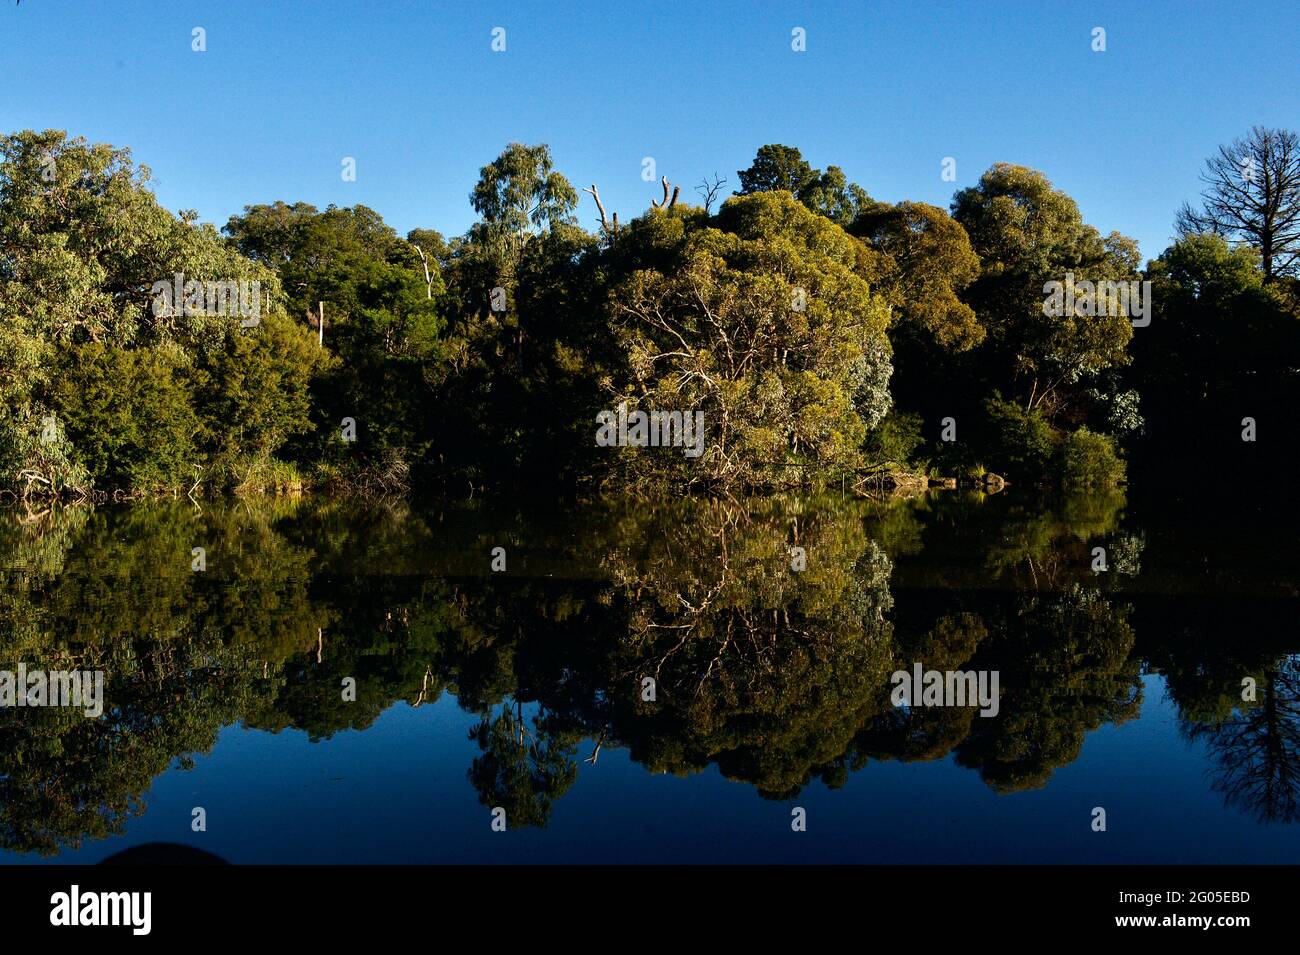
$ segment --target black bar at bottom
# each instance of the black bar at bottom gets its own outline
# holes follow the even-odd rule
[[[63,866],[0,866],[0,910],[7,940],[46,934],[84,940],[119,938],[130,944],[156,938],[162,941],[279,938],[336,942],[468,929],[516,943],[570,937],[568,944],[615,944],[619,938],[691,939],[715,935],[731,944],[748,937],[771,942],[773,930],[861,932],[875,943],[887,940],[923,945],[940,940],[1042,939],[1045,928],[1064,934],[1204,935],[1229,941],[1260,930],[1278,932],[1294,926],[1294,866],[1159,867],[707,867],[547,867]],[[118,894],[148,892],[148,934],[143,934],[144,897]],[[70,924],[115,918],[119,925]]]

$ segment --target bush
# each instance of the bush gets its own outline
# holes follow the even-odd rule
[[[262,314],[259,326],[250,329],[228,328],[220,346],[205,357],[197,372],[196,404],[202,411],[200,426],[210,456],[208,477],[219,487],[259,487],[274,455],[289,439],[312,430],[310,386],[314,375],[332,363],[324,349],[319,349],[309,332],[280,313]]]
[[[0,413],[0,490],[8,491],[22,497],[51,498],[66,492],[85,492],[93,487],[92,475],[87,472],[56,416],[43,407],[37,407],[28,416],[16,418]]]
[[[1126,468],[1113,439],[1106,435],[1093,432],[1082,426],[1066,438],[1062,445],[1058,466],[1060,479],[1068,487],[1113,487],[1125,481]]]
[[[1053,465],[1057,457],[1060,436],[1038,409],[1027,411],[1013,403],[996,396],[985,401],[986,424],[990,440],[987,457],[991,458],[993,471],[1018,481],[1039,482],[1049,480],[1053,475]]]
[[[924,442],[922,431],[923,421],[919,414],[895,410],[886,415],[875,429],[870,432],[864,445],[864,451],[870,463],[893,463],[916,464],[921,462],[914,461],[913,455]]]
[[[75,449],[74,456],[96,480],[110,487],[138,490],[187,486],[194,482],[201,457],[193,438],[199,427],[184,372],[173,349],[156,348],[128,350],[91,343],[68,350],[52,393],[57,417]]]

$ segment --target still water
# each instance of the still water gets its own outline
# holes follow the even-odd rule
[[[1300,859],[1300,560],[1291,502],[1130,502],[1122,495],[1045,499],[1009,490],[993,496],[948,492],[898,502],[827,497],[665,502],[603,500],[560,508],[501,501],[441,507],[298,501],[196,507],[168,502],[42,512],[0,510],[0,669],[103,670],[105,711],[93,720],[70,708],[0,708],[0,862],[96,862],[130,847],[159,842],[192,845],[232,862],[803,862],[1292,863]],[[974,706],[895,706],[891,673],[924,669],[998,672],[998,714],[984,718]]]

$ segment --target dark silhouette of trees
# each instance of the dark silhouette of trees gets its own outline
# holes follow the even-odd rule
[[[1253,248],[1258,255],[1265,283],[1272,283],[1282,276],[1296,276],[1300,268],[1300,139],[1294,131],[1255,126],[1247,137],[1220,146],[1218,154],[1207,160],[1202,178],[1207,187],[1202,193],[1200,209],[1185,202],[1175,217],[1177,229],[1183,237],[1200,233],[1212,233]]]

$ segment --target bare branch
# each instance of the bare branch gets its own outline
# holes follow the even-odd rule
[[[606,211],[600,198],[596,185],[593,183],[590,188],[585,188],[581,191],[591,194],[599,211],[601,226],[603,232],[607,238],[611,238],[613,233],[617,228],[617,215],[615,212],[614,221],[614,226],[612,230],[606,215]]]
[[[1266,282],[1294,272],[1300,264],[1300,139],[1294,131],[1254,127],[1247,138],[1219,148],[1218,154],[1207,160],[1202,180],[1208,186],[1202,194],[1202,209],[1196,210],[1185,204],[1176,216],[1179,233],[1209,232],[1258,249]]]
[[[661,180],[663,191],[663,196],[662,200],[652,200],[652,206],[655,208],[664,208],[668,203],[670,192],[670,184],[666,177],[662,175]]]
[[[715,172],[711,182],[707,176],[701,184],[695,187],[704,201],[704,207],[706,214],[710,213],[713,204],[728,180]]]

